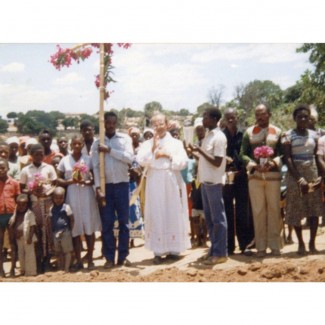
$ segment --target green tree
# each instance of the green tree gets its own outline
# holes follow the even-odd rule
[[[18,114],[15,112],[10,112],[7,114],[7,118],[13,119],[12,118],[14,119],[18,117]]]
[[[237,91],[236,98],[240,107],[244,109],[247,113],[248,112],[252,111],[258,104],[263,103],[267,105],[272,109],[275,108],[282,103],[283,97],[283,92],[280,87],[271,81],[267,80],[265,81],[256,80],[249,82],[246,86],[237,89],[240,91]]]
[[[296,82],[296,84],[288,88],[284,91],[284,95],[283,99],[284,103],[292,103],[298,101],[301,96],[303,92],[304,87],[302,82],[300,80]]]
[[[123,108],[120,112],[120,114],[122,114],[127,117],[143,117],[144,113],[142,111],[134,110],[130,108]]]
[[[197,107],[197,116],[201,116],[201,118],[205,110],[213,106],[210,103],[206,102],[202,104]]]
[[[63,119],[65,118],[65,114],[61,112],[57,111],[52,111],[48,113],[56,120]]]
[[[160,103],[156,101],[153,101],[146,104],[145,103],[144,109],[144,113],[146,117],[151,118],[154,113],[157,112],[162,112],[163,108],[161,104]]]
[[[18,128],[18,132],[24,134],[36,135],[43,129],[48,129],[54,136],[56,133],[56,128],[58,125],[58,119],[65,116],[63,114],[55,111],[51,112],[46,112],[39,110],[30,110],[26,114],[18,113],[18,117],[15,123],[16,127]]]
[[[307,69],[301,77],[300,81],[302,84],[302,88],[303,90],[299,99],[299,101],[309,104],[313,104],[316,106],[319,113],[319,119],[320,125],[325,125],[325,43],[305,43],[301,47],[297,49],[297,52],[310,53],[309,62],[313,64],[315,68],[314,72]]]
[[[181,116],[186,116],[190,115],[190,113],[188,109],[182,108],[184,109],[180,109],[179,114]]]
[[[98,117],[96,117],[92,115],[85,114],[81,114],[80,117],[80,123],[83,120],[88,120],[94,125],[95,133],[99,134],[99,121]]]
[[[1,118],[0,119],[0,134],[2,134],[6,133],[8,128],[8,124],[7,121]]]
[[[62,120],[62,125],[64,126],[65,130],[69,127],[71,127],[78,128],[79,124],[79,122],[80,122],[78,118],[74,117],[67,117]]]
[[[313,83],[317,84],[320,86],[324,86],[325,84],[325,43],[304,43],[301,47],[297,49],[297,52],[308,53],[310,53],[309,60],[309,62],[315,66],[315,71],[312,73],[313,77]]]

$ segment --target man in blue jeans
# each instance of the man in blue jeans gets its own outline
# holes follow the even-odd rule
[[[218,126],[218,123],[222,115],[218,108],[212,106],[203,113],[203,126],[208,130],[202,143],[201,147],[191,146],[192,150],[199,153],[198,179],[201,184],[203,207],[211,244],[209,252],[204,258],[203,263],[207,265],[213,265],[226,262],[228,254],[227,249],[227,222],[224,205],[222,189],[225,178],[226,156],[227,140],[224,134]]]
[[[126,134],[116,132],[117,122],[117,115],[113,112],[106,112],[104,116],[105,128],[105,142],[101,143],[97,140],[93,143],[92,150],[91,148],[95,183],[97,196],[101,201],[105,200],[106,204],[101,210],[103,254],[106,259],[105,268],[112,268],[115,264],[116,241],[113,230],[115,221],[117,217],[119,223],[118,254],[117,265],[124,265],[129,263],[126,258],[129,253],[129,230],[128,226],[129,218],[129,176],[128,169],[133,160],[133,151],[131,138]],[[105,179],[106,183],[105,192],[105,198],[100,190],[99,165],[99,152],[105,152]]]

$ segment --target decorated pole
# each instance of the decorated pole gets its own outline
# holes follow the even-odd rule
[[[116,82],[111,76],[112,65],[111,64],[113,52],[113,43],[82,43],[84,44],[79,44],[71,48],[64,49],[57,45],[57,52],[50,57],[50,61],[58,71],[63,67],[68,67],[72,64],[72,60],[78,63],[88,58],[93,52],[92,48],[99,49],[100,55],[100,73],[95,80],[95,85],[99,88],[100,96],[99,125],[99,133],[100,143],[104,143],[105,136],[104,117],[104,101],[108,99],[111,93],[106,88],[110,82]],[[101,193],[105,196],[105,166],[104,153],[99,153],[99,160],[100,184]],[[127,50],[130,46],[130,43],[118,43],[117,45]]]
[[[100,88],[99,86],[100,94],[100,98],[99,121],[99,135],[100,143],[104,144],[105,137],[104,116],[105,85],[104,84],[105,67],[104,56],[104,45],[102,42],[100,45]],[[100,170],[100,186],[102,194],[105,196],[105,156],[104,152],[100,152],[99,154]]]

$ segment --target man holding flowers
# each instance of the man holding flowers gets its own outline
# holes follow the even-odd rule
[[[280,250],[282,247],[282,243],[280,234],[281,230],[281,220],[279,200],[280,199],[281,163],[281,130],[277,127],[269,123],[271,113],[268,107],[263,104],[259,104],[255,109],[256,124],[248,128],[244,134],[240,154],[241,158],[245,163],[249,179],[249,192],[252,208],[254,224],[256,249],[258,257],[265,257],[267,248],[271,248],[271,254],[275,256],[280,255]]]

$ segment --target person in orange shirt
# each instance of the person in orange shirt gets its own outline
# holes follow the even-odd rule
[[[3,267],[3,259],[2,254],[4,239],[4,234],[6,229],[8,229],[8,225],[9,221],[15,210],[16,204],[15,202],[16,198],[20,193],[20,188],[19,183],[9,176],[8,177],[9,165],[8,161],[3,158],[0,158],[0,277],[5,277],[5,273]],[[15,254],[16,250],[15,249],[12,240],[10,242],[12,254],[11,263],[11,268],[10,273],[13,277],[14,273],[15,263],[16,258]]]
[[[64,156],[60,153],[51,149],[52,141],[52,136],[50,132],[47,130],[45,129],[41,131],[39,135],[39,142],[44,148],[44,155],[43,162],[48,164],[52,164],[52,161],[55,156],[59,156],[63,157]]]

